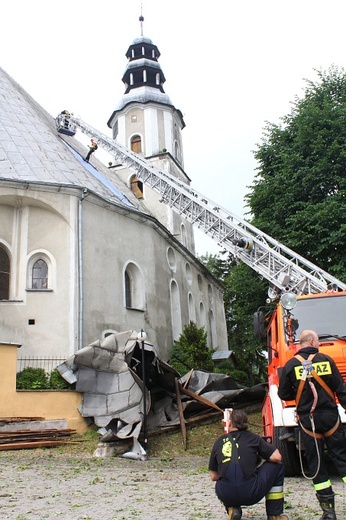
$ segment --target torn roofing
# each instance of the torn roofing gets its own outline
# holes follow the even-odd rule
[[[85,152],[85,148],[75,140],[61,138],[57,131],[54,118],[50,115],[17,83],[0,67],[0,179],[39,182],[49,184],[59,184],[84,187],[104,198],[119,203],[138,207],[138,202],[124,183],[121,187],[115,186],[102,171],[107,169],[99,161],[101,172],[97,172],[94,168],[88,167],[80,160]]]

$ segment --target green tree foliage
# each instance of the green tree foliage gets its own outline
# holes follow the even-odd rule
[[[341,280],[346,281],[346,214],[345,210],[346,188],[346,72],[333,66],[327,71],[316,71],[319,79],[315,82],[306,80],[305,96],[301,99],[296,98],[290,114],[282,118],[279,125],[267,123],[262,140],[255,152],[255,157],[259,164],[258,173],[246,200],[253,218],[254,225]]]
[[[194,322],[190,322],[190,324],[184,326],[182,334],[180,336],[178,341],[174,342],[174,345],[172,349],[169,364],[182,375],[186,374],[190,369],[203,370],[212,372],[214,365],[212,359],[213,350],[208,347],[207,340],[207,334],[203,327],[199,328],[197,326]]]
[[[259,308],[265,305],[267,294],[268,282],[261,280],[255,271],[243,263],[237,264],[231,256],[225,259],[218,255],[207,255],[200,258],[202,262],[223,285],[224,289],[224,300],[229,349],[235,353],[236,366],[230,373],[237,381],[245,385],[251,385],[266,380],[266,359],[263,353],[264,345],[254,338],[253,315]]]

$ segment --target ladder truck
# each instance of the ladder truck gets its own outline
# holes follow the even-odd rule
[[[280,370],[297,351],[300,332],[306,329],[313,329],[318,333],[320,341],[320,351],[329,355],[334,359],[346,382],[346,285],[276,240],[230,212],[219,206],[184,182],[155,166],[142,156],[134,153],[70,113],[62,113],[56,118],[57,132],[73,136],[78,130],[97,141],[98,145],[125,167],[132,169],[142,183],[160,195],[160,202],[165,203],[180,215],[201,230],[236,259],[244,262],[269,282],[267,303],[275,302],[274,310],[266,316],[262,310],[254,314],[255,335],[263,340],[266,336],[268,357],[268,390],[262,406],[262,417],[263,433],[267,440],[274,443],[281,451],[286,470],[286,476],[293,476],[301,473],[298,451],[298,430],[295,415],[295,402],[283,402],[277,395]],[[341,421],[346,424],[346,416],[339,403]]]

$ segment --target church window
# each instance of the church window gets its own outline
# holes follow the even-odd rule
[[[131,190],[138,199],[142,199],[143,197],[143,184],[136,176],[132,176],[130,182],[130,186]]]
[[[133,263],[129,262],[126,267],[124,275],[125,306],[127,308],[139,310],[144,310],[144,283],[142,275],[138,267]]]
[[[189,320],[190,322],[197,323],[196,312],[194,301],[193,297],[191,293],[189,293],[188,298],[188,302]]]
[[[42,259],[38,259],[33,265],[32,270],[32,286],[31,284],[32,289],[48,289],[48,267],[46,262]]]
[[[172,328],[173,340],[178,340],[182,331],[182,325],[181,310],[180,299],[179,288],[175,280],[172,280],[170,287],[171,311],[172,323]]]
[[[37,250],[32,252],[32,253],[28,259],[27,266],[26,291],[53,291],[56,285],[56,263],[54,257],[46,250]]]
[[[210,337],[210,348],[216,348],[217,346],[217,338],[216,323],[213,311],[211,310],[210,309],[209,317]]]
[[[141,137],[138,135],[136,135],[131,138],[131,151],[133,151],[135,153],[140,153],[142,152],[141,141]]]
[[[187,246],[187,233],[185,225],[182,222],[181,227],[181,242],[186,248]]]
[[[0,246],[0,300],[9,300],[10,273],[10,261],[9,256],[4,248]]]

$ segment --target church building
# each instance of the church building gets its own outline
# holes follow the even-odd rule
[[[174,340],[178,339],[185,325],[192,321],[207,331],[209,348],[228,350],[222,288],[219,283],[196,258],[192,225],[166,205],[160,202],[160,197],[140,181],[132,171],[120,164],[102,162],[97,150],[86,163],[87,148],[74,136],[58,132],[55,115],[50,115],[0,67],[0,341],[21,344],[20,357],[49,357],[68,358],[81,348],[112,333],[130,330],[145,331],[149,342],[155,346],[161,359],[168,360]],[[185,125],[182,114],[172,103],[162,87],[165,79],[158,61],[160,53],[151,40],[142,35],[133,41],[127,52],[128,63],[122,79],[125,85],[124,95],[110,117],[108,124],[113,139],[189,185],[190,180],[184,170],[182,131]]]

